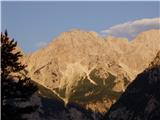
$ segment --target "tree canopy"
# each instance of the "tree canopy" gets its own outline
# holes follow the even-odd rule
[[[8,36],[7,31],[4,32],[6,33],[1,33],[1,70],[2,96],[2,118],[5,120],[25,120],[27,119],[22,116],[25,114],[29,114],[35,111],[38,107],[38,105],[25,105],[23,106],[21,105],[26,103],[24,102],[29,102],[30,99],[34,93],[38,90],[37,86],[34,85],[29,77],[25,74],[24,73],[26,66],[21,63],[19,59],[23,56],[22,55],[21,52],[16,50],[17,44],[18,43],[13,40],[15,39],[10,39]]]

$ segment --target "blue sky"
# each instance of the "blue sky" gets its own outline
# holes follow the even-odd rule
[[[25,52],[32,52],[38,49],[38,46],[45,43],[50,41],[61,33],[75,28],[85,30],[90,30],[95,31],[99,33],[102,31],[112,27],[113,26],[130,21],[133,21],[146,18],[156,18],[160,16],[159,11],[160,3],[158,2],[129,2],[100,2],[50,2],[2,2],[2,32],[7,28],[8,32],[10,36],[15,38],[15,39],[20,45]]]

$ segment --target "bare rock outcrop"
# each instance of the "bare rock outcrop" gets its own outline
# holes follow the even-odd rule
[[[130,41],[124,38],[117,38],[111,37],[104,38],[100,37],[97,33],[93,32],[89,32],[80,30],[74,30],[62,33],[59,37],[55,38],[48,46],[37,51],[26,57],[26,63],[28,66],[28,70],[31,78],[40,84],[50,89],[62,99],[67,103],[70,102],[74,102],[79,104],[87,108],[98,112],[105,113],[110,107],[119,97],[125,90],[128,85],[136,76],[136,75],[144,70],[156,55],[157,51],[160,50],[160,30],[152,30],[144,32],[138,35],[134,40]],[[105,107],[98,107],[103,106]]]
[[[122,94],[120,98],[110,109],[106,114],[104,118],[104,120],[159,120],[160,118],[160,50],[159,52],[155,58],[151,63],[148,68],[143,71],[142,73],[138,74],[134,81],[127,87],[126,91]]]

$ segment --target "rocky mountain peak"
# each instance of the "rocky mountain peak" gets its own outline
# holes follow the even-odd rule
[[[90,31],[85,31],[77,29],[72,29],[72,30],[65,32],[61,33],[57,38],[53,40],[53,44],[62,44],[63,42],[63,45],[74,45],[75,43],[75,48],[79,43],[79,45],[83,44],[84,46],[84,43],[89,44],[89,42],[93,42],[93,43],[97,41],[98,39],[98,34],[96,32]]]
[[[72,31],[62,33],[59,37],[55,38],[48,46],[31,54],[26,60],[26,64],[28,65],[28,70],[31,78],[40,84],[52,90],[53,92],[67,103],[71,101],[80,104],[85,107],[92,110],[105,113],[104,112],[108,110],[111,105],[116,101],[121,93],[125,91],[125,89],[131,81],[135,78],[137,74],[143,71],[153,59],[160,48],[160,35],[158,30],[153,30],[145,32],[143,36],[148,36],[143,38],[152,41],[150,44],[144,44],[139,42],[141,38],[137,37],[134,41],[128,42],[128,40],[120,38],[110,38],[106,39],[101,37],[94,32],[90,32],[79,30],[70,30]],[[103,108],[98,106],[104,106]]]
[[[159,41],[158,37],[160,34],[160,30],[158,29],[152,29],[154,30],[150,30],[139,33],[136,38],[131,42],[135,43],[139,43],[140,45],[140,43],[145,44],[149,44],[150,43],[151,45],[151,41],[153,45],[154,44],[158,41]],[[149,39],[152,38],[154,39]],[[153,42],[154,41],[156,42]]]

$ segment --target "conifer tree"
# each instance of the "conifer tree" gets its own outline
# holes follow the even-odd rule
[[[6,33],[1,33],[1,77],[2,101],[2,118],[5,120],[27,120],[22,116],[25,114],[29,114],[35,111],[39,107],[36,105],[28,105],[21,107],[23,106],[21,105],[30,100],[31,96],[37,91],[37,87],[32,83],[30,78],[23,74],[23,75],[18,74],[25,70],[26,65],[22,65],[18,58],[22,57],[22,56],[20,51],[16,52],[15,50],[17,46],[17,42],[14,41],[14,39],[10,39],[8,36],[7,31],[4,32]],[[13,73],[17,73],[16,79]]]

